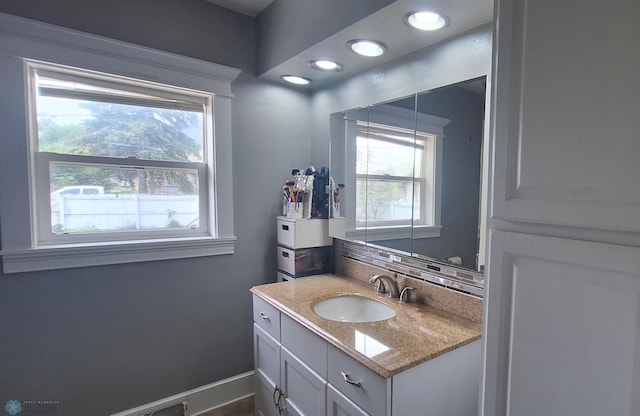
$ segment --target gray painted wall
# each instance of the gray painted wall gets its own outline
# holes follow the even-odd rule
[[[418,100],[418,112],[444,117],[451,120],[444,131],[445,137],[443,141],[442,204],[441,218],[443,227],[440,238],[419,239],[412,242],[412,251],[440,259],[445,259],[452,256],[462,256],[464,267],[475,268],[478,245],[478,228],[480,195],[482,142],[484,115],[484,95],[453,87],[431,92],[420,96]]]
[[[62,3],[33,0],[0,1],[0,11],[244,69],[233,85],[233,144],[235,228],[238,239],[234,255],[16,274],[0,275],[0,358],[0,404],[10,399],[60,400],[59,414],[67,416],[107,415],[245,372],[253,369],[250,286],[275,281],[275,218],[281,211],[280,187],[293,166],[307,166],[310,162],[310,109],[308,93],[266,83],[254,77],[254,20],[200,0],[142,0],[123,2],[68,0]],[[286,148],[286,160],[281,156]]]
[[[278,0],[273,3],[257,17],[256,35],[257,55],[257,73],[262,74],[326,38],[358,21],[393,2],[393,0],[326,0],[318,1]]]

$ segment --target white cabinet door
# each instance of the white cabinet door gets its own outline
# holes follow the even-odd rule
[[[301,361],[289,352],[286,348],[281,347],[281,375],[282,389],[285,400],[285,412],[288,415],[301,416],[324,416],[326,412],[326,381],[320,377]]]
[[[264,416],[274,416],[280,414],[275,404],[278,398],[280,378],[280,344],[259,326],[254,323],[254,356],[255,378],[255,402],[256,414]]]
[[[605,3],[594,0],[496,0],[496,30],[494,40],[493,104],[492,108],[493,166],[490,250],[486,281],[482,408],[484,416],[573,415],[640,415],[640,161],[640,114],[637,103],[640,92],[640,24],[640,0],[612,0]]]
[[[494,143],[493,218],[517,221],[623,231],[640,231],[640,111],[638,105],[640,94],[640,23],[640,0],[614,0],[604,3],[599,0],[496,0],[499,22],[494,40],[495,72],[492,114]]]
[[[279,382],[279,378],[280,370],[279,366],[280,360],[280,344],[263,330],[258,325],[254,324],[254,361],[255,371],[261,373],[263,377],[267,379],[270,384],[277,385]]]
[[[262,376],[262,374],[256,371],[255,378],[255,403],[254,401],[256,415],[261,416],[279,416],[280,414],[275,402],[278,398],[278,389]]]
[[[490,276],[488,283],[485,368],[484,389],[484,415],[500,416],[578,415],[583,416],[640,416],[640,248],[498,231],[492,231],[490,242]]]
[[[336,389],[331,384],[327,384],[327,416],[368,416],[368,414]]]

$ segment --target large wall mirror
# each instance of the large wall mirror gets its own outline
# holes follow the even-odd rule
[[[472,270],[482,270],[484,225],[483,174],[483,140],[485,133],[486,78],[482,77],[381,103],[330,114],[331,149],[330,170],[333,179],[334,199],[331,207],[329,230],[332,237],[388,248]]]

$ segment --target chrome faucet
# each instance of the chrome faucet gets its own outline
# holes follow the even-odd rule
[[[401,292],[399,298],[400,302],[409,303],[410,300],[409,295],[409,291],[413,291],[416,288],[407,286],[408,287],[404,287]]]
[[[399,298],[399,289],[397,284],[395,280],[389,276],[379,274],[381,275],[374,275],[370,280],[370,284],[377,284],[376,289],[379,292],[384,293],[384,287],[389,292],[389,296],[395,298]]]

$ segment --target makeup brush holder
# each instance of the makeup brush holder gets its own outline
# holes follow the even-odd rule
[[[292,218],[294,219],[299,218],[303,218],[304,206],[303,202],[298,204],[290,204],[286,215],[287,218]]]

